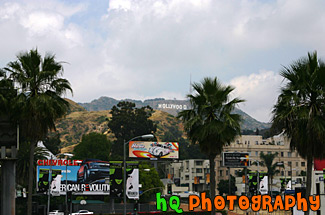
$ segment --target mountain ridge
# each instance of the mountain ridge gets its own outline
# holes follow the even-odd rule
[[[95,99],[88,103],[77,103],[88,111],[93,111],[110,110],[113,106],[118,104],[121,101],[127,101],[135,103],[136,107],[138,108],[149,105],[151,107],[155,110],[158,110],[166,112],[174,116],[177,116],[178,112],[182,111],[182,110],[190,108],[190,104],[189,100],[176,100],[178,99],[170,100],[162,98],[149,99],[142,101],[141,100],[127,99],[118,100],[111,97],[101,96],[99,99]],[[258,121],[240,109],[236,108],[233,112],[242,115],[243,121],[241,125],[242,130],[248,130],[263,129],[270,128],[272,124]]]

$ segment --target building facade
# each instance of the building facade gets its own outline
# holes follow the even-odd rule
[[[267,172],[267,168],[260,165],[256,165],[257,161],[261,164],[260,154],[263,152],[265,154],[278,153],[277,157],[274,160],[274,162],[283,163],[283,167],[279,166],[280,173],[275,177],[290,178],[300,176],[306,172],[307,162],[299,156],[297,152],[290,149],[290,145],[288,139],[281,134],[264,140],[261,135],[243,135],[236,138],[235,141],[224,147],[224,152],[247,152],[251,155],[249,157],[251,164],[248,168],[252,171],[258,171],[256,170]],[[167,167],[167,172],[174,178],[179,178],[181,186],[187,186],[190,191],[200,192],[209,189],[210,175],[209,161],[202,159],[191,159],[189,160],[182,160],[173,163]],[[215,163],[216,181],[217,185],[220,180],[228,180],[229,174],[236,176],[237,171],[243,170],[243,168],[228,168],[223,166],[222,155],[216,156]]]
[[[302,158],[299,155],[296,151],[292,151],[290,148],[289,140],[280,134],[267,139],[263,139],[261,135],[243,135],[236,138],[235,141],[224,147],[224,152],[247,152],[251,155],[249,157],[251,165],[248,168],[253,171],[258,171],[256,170],[267,172],[267,168],[260,165],[258,166],[256,160],[261,164],[262,161],[260,157],[261,153],[267,154],[271,154],[278,153],[277,157],[274,160],[274,162],[283,163],[283,167],[278,166],[280,173],[276,176],[286,177],[299,176],[306,172],[307,166],[307,162]],[[216,156],[216,181],[224,180],[228,179],[229,175],[229,170],[231,175],[235,176],[238,171],[244,168],[228,168],[223,166],[222,155]]]

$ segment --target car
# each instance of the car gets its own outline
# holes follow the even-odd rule
[[[49,215],[64,215],[64,212],[62,212],[58,210],[54,210],[50,212],[49,211]]]
[[[87,210],[80,210],[76,212],[71,214],[72,215],[81,215],[94,214],[94,213]]]
[[[153,144],[152,144],[148,151],[150,154],[156,157],[160,157],[164,156],[168,154],[172,151],[171,147],[168,145],[164,145],[156,143],[155,143]]]
[[[77,182],[80,183],[90,183],[96,180],[100,180],[102,179],[109,178],[110,171],[109,166],[110,165],[108,161],[94,160],[85,160],[81,165],[77,173]]]

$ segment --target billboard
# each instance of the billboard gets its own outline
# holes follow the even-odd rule
[[[127,161],[126,164],[127,166],[126,171],[127,175],[126,188],[126,196],[130,199],[139,199],[139,167],[138,162],[131,161]]]
[[[110,168],[109,167],[110,165],[108,161],[104,161],[93,159],[83,160],[63,160],[38,160],[37,165],[37,192],[43,193],[48,190],[50,185],[53,190],[50,192],[54,195],[65,195],[67,191],[71,191],[76,195],[108,195],[110,190],[109,181]]]
[[[129,144],[129,157],[134,158],[155,158],[174,159],[178,159],[179,157],[179,144],[176,142],[152,142],[134,141],[130,141]]]
[[[237,152],[223,152],[223,166],[228,167],[245,167],[249,166],[250,162],[249,161],[249,153]]]
[[[119,198],[123,197],[123,162],[121,161],[111,161],[110,164],[110,196],[113,198]]]

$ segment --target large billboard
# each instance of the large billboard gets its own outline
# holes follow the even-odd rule
[[[110,169],[109,167],[110,165],[108,161],[104,161],[93,159],[83,160],[38,160],[37,164],[37,191],[42,193],[46,192],[49,187],[51,183],[53,184],[51,189],[60,190],[57,195],[65,195],[67,191],[72,191],[76,195],[108,195],[110,190],[109,179]],[[52,183],[55,180],[59,180],[61,179],[60,183]],[[56,184],[60,185],[60,189],[54,186]],[[49,182],[49,177],[51,173],[51,182]]]
[[[250,162],[249,161],[249,153],[237,152],[223,152],[223,166],[228,167],[245,167],[249,166]]]
[[[178,159],[179,157],[179,144],[176,142],[152,142],[134,141],[130,141],[129,144],[129,157],[134,158],[153,158],[174,159]]]

